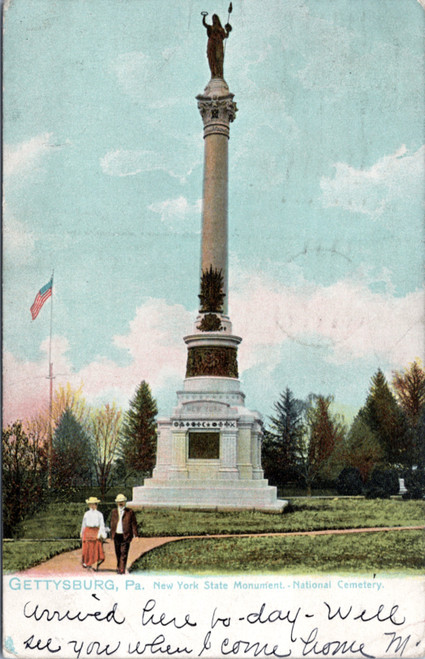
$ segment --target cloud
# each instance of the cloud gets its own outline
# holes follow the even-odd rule
[[[41,160],[44,155],[49,152],[49,148],[53,145],[50,142],[52,134],[47,132],[15,145],[4,145],[4,177],[15,177],[24,175],[31,171],[38,168]]]
[[[368,281],[359,277],[339,281],[326,287],[306,281],[285,287],[275,278],[239,271],[231,282],[230,314],[234,321],[234,332],[244,338],[238,354],[241,375],[249,369],[257,370],[259,378],[285,365],[281,363],[283,347],[291,345],[317,351],[318,363],[321,359],[324,383],[330,364],[350,367],[357,362],[370,362],[371,373],[379,365],[402,368],[424,353],[423,316],[424,291],[416,291],[402,297],[395,297],[389,292],[377,293],[370,290]],[[193,331],[195,314],[178,304],[169,304],[165,300],[150,298],[139,307],[126,332],[113,338],[114,346],[127,353],[128,363],[121,365],[107,357],[96,358],[76,372],[68,358],[69,344],[65,337],[56,337],[54,341],[53,358],[56,385],[69,382],[76,388],[82,383],[85,396],[89,402],[108,401],[112,395],[118,403],[125,406],[139,383],[144,379],[151,385],[155,396],[174,396],[184,377],[186,350],[182,338]],[[8,352],[5,356],[4,385],[4,422],[31,416],[47,399],[47,339],[41,346],[44,357],[34,361],[20,361]],[[327,385],[332,391],[332,381]]]
[[[145,378],[154,389],[164,387],[169,377],[181,376],[184,371],[185,357],[185,350],[182,337],[192,330],[193,316],[181,305],[171,305],[160,299],[150,299],[137,309],[135,318],[130,322],[128,334],[114,336],[114,345],[128,352],[132,362],[126,366],[119,366],[111,360],[94,361],[78,373],[84,383],[84,389],[90,397],[96,395],[102,388],[111,387],[126,391],[130,395],[139,382]]]
[[[100,165],[103,172],[108,175],[122,177],[136,175],[144,171],[149,171],[162,168],[153,160],[155,155],[152,151],[134,150],[116,150],[106,153],[100,160]]]
[[[409,154],[406,147],[402,145],[395,153],[381,158],[369,168],[363,169],[357,169],[345,163],[334,163],[335,173],[333,178],[323,177],[320,182],[322,193],[322,202],[325,207],[338,207],[342,209],[367,215],[374,219],[381,217],[391,206],[395,202],[402,200],[423,199],[423,193],[425,146],[420,147],[416,152]]]
[[[276,364],[276,348],[288,342],[315,348],[323,353],[324,361],[342,364],[359,359],[371,359],[389,363],[400,368],[424,353],[424,291],[417,291],[402,297],[395,297],[388,293],[375,293],[371,291],[366,281],[351,279],[343,280],[328,286],[321,286],[306,282],[304,286],[285,287],[277,281],[261,275],[239,277],[239,285],[231,286],[230,311],[231,317],[237,319],[236,332],[245,338],[241,346],[241,361],[246,369],[272,358]]]
[[[83,383],[84,396],[89,403],[112,400],[107,397],[112,395],[119,404],[126,406],[136,387],[143,379],[149,382],[156,395],[159,390],[168,388],[172,382],[175,391],[176,382],[181,382],[185,370],[186,350],[182,337],[191,332],[193,328],[194,314],[190,313],[181,305],[171,305],[160,299],[148,299],[137,311],[134,319],[130,322],[128,333],[114,337],[114,345],[127,352],[131,359],[129,364],[122,366],[107,358],[97,358],[76,372],[68,357],[69,343],[65,337],[54,337],[52,348],[52,361],[54,365],[55,386],[68,382],[77,389]],[[45,356],[33,361],[18,360],[10,352],[4,355],[4,383],[3,420],[5,425],[19,418],[31,418],[48,400],[47,360],[48,342],[47,338],[39,348]]]
[[[111,176],[118,177],[134,176],[144,172],[161,170],[173,177],[178,178],[182,183],[190,175],[198,161],[189,162],[179,161],[172,155],[162,155],[156,152],[147,150],[127,150],[117,149],[106,153],[100,160],[100,166],[104,174]]]
[[[33,233],[28,230],[26,224],[16,219],[11,213],[6,203],[4,203],[3,222],[3,244],[5,261],[14,259],[18,257],[23,261],[28,261],[34,250],[35,239]]]
[[[146,96],[146,89],[154,90],[156,81],[158,76],[157,61],[150,56],[140,51],[133,51],[119,54],[111,65],[111,69],[116,76],[119,84],[125,93],[134,98],[143,99],[145,103],[148,100]]]
[[[176,106],[181,104],[184,97],[182,90],[175,96],[170,96],[170,87],[167,83],[168,76],[172,75],[176,61],[186,62],[186,55],[184,49],[180,46],[174,46],[170,48],[166,48],[154,55],[149,55],[141,51],[133,51],[119,54],[110,65],[110,69],[124,93],[134,100],[153,110],[159,108]],[[170,69],[166,74],[166,68]]]
[[[12,353],[5,351],[3,357],[3,423],[7,425],[17,419],[31,419],[39,409],[48,404],[49,396],[48,363],[49,339],[45,339],[40,346],[41,356],[38,360],[26,361],[17,359]],[[54,364],[56,378],[54,383],[72,382],[77,383],[68,356],[69,344],[66,338],[54,336],[52,340],[52,360]]]
[[[350,59],[350,45],[353,39],[353,33],[336,22],[332,14],[327,18],[316,17],[312,3],[307,3],[297,0],[287,3],[263,3],[261,10],[261,27],[258,23],[258,7],[255,3],[242,3],[238,12],[238,25],[241,36],[237,33],[234,38],[238,40],[238,52],[240,52],[252,71],[257,63],[260,63],[263,75],[268,66],[276,68],[276,63],[269,54],[277,49],[283,51],[282,65],[285,69],[285,78],[291,71],[293,66],[297,67],[294,74],[304,86],[316,85],[325,87],[331,85],[337,89],[338,72]],[[255,49],[252,44],[252,31],[248,26],[252,24],[258,24],[259,28],[256,32]],[[253,53],[260,54],[256,62]],[[266,30],[260,28],[267,25]]]
[[[389,99],[398,106],[400,102],[400,89],[404,82],[403,78],[409,79],[413,71],[421,70],[423,65],[421,56],[404,45],[405,40],[400,39],[400,28],[394,20],[392,26],[388,23],[381,33],[371,31],[366,43],[365,35],[373,23],[373,19],[366,23],[354,21],[349,22],[347,28],[343,23],[343,18],[338,17],[338,10],[329,12],[326,18],[319,16],[313,3],[306,3],[295,0],[283,8],[276,2],[280,15],[273,21],[268,20],[269,27],[268,39],[279,39],[289,62],[288,73],[297,79],[305,89],[320,92],[322,98],[328,94],[334,104],[339,98],[345,99],[348,93],[352,101],[359,100],[363,102],[365,92],[370,98],[377,91],[381,102]],[[402,97],[404,106],[409,105],[414,99],[403,94]],[[396,78],[400,83],[394,84]]]
[[[162,202],[156,202],[148,206],[149,210],[160,215],[161,221],[165,223],[175,231],[179,232],[191,230],[192,231],[199,232],[199,218],[202,208],[202,199],[197,200],[194,204],[190,204],[184,196],[179,196],[178,198],[166,200]],[[188,221],[192,215],[193,222],[188,225]]]

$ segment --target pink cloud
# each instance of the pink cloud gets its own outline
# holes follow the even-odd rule
[[[305,282],[294,287],[286,286],[262,274],[250,275],[243,273],[232,288],[230,310],[235,332],[243,337],[239,355],[240,372],[261,363],[263,369],[274,369],[280,358],[281,347],[289,342],[323,349],[324,370],[327,362],[342,364],[358,359],[377,358],[395,368],[401,368],[424,353],[423,320],[423,294],[420,290],[399,298],[387,293],[373,293],[364,281],[344,280],[326,287]],[[55,385],[69,382],[77,389],[82,383],[84,395],[88,402],[113,399],[125,406],[142,379],[149,381],[155,395],[162,390],[174,390],[184,377],[186,350],[182,338],[193,331],[195,313],[187,311],[182,305],[171,305],[160,299],[149,299],[139,308],[126,333],[113,337],[115,346],[128,352],[129,364],[121,365],[110,359],[100,357],[75,372],[67,355],[69,347],[66,337],[55,337],[53,344],[53,359],[55,370]],[[8,352],[4,357],[4,422],[30,417],[48,400],[47,359],[47,340],[40,346],[45,356],[35,361],[20,361]]]
[[[114,345],[127,351],[131,357],[130,365],[118,366],[115,362],[106,359],[92,362],[78,373],[84,384],[84,391],[88,397],[97,396],[102,389],[120,389],[130,396],[139,382],[144,379],[155,389],[165,387],[168,379],[183,376],[186,356],[182,337],[192,330],[193,315],[181,305],[168,305],[165,300],[150,299],[138,309],[135,318],[130,322],[128,334],[114,336]]]
[[[108,358],[94,360],[77,372],[73,370],[72,365],[66,355],[69,347],[67,339],[63,337],[55,337],[53,342],[52,360],[54,364],[55,386],[69,382],[77,389],[82,383],[84,396],[89,403],[114,394],[124,405],[132,395],[136,387],[143,379],[148,381],[154,391],[166,387],[168,382],[184,376],[186,350],[182,337],[192,331],[194,316],[181,305],[169,305],[163,300],[150,299],[137,310],[135,318],[130,322],[128,333],[114,337],[115,345],[129,352],[132,361],[123,367]],[[26,419],[36,414],[40,407],[47,404],[49,395],[47,350],[48,340],[42,342],[41,349],[46,356],[36,361],[20,361],[8,352],[4,356],[4,386],[3,419],[5,425],[19,418]]]
[[[35,415],[40,408],[48,404],[49,398],[49,389],[48,338],[40,345],[40,351],[45,354],[39,359],[34,361],[25,361],[16,359],[10,352],[5,352],[3,356],[3,424],[6,425],[18,419],[29,419]],[[52,337],[52,360],[55,366],[55,375],[54,386],[68,381],[75,380],[75,376],[72,372],[72,366],[66,355],[69,348],[68,340],[63,337]]]
[[[353,280],[343,280],[329,286],[315,286],[307,282],[304,286],[284,287],[278,282],[261,275],[239,279],[239,287],[232,295],[230,301],[230,314],[235,319],[234,330],[244,338],[240,351],[241,360],[247,368],[263,360],[269,354],[272,359],[276,359],[276,350],[270,349],[288,341],[328,348],[327,360],[341,364],[354,360],[375,356],[398,367],[403,367],[410,361],[424,354],[424,341],[423,328],[424,318],[423,307],[424,295],[423,291],[412,292],[403,297],[395,297],[388,293],[373,293],[365,282]]]

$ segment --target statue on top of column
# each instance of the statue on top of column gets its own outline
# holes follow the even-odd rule
[[[208,24],[205,19],[207,12],[202,12],[204,26],[207,30],[208,41],[207,46],[207,55],[212,78],[223,78],[223,71],[224,53],[223,42],[229,35],[232,29],[231,25],[228,22],[223,29],[219,18],[217,14],[213,14],[212,19],[212,25]]]

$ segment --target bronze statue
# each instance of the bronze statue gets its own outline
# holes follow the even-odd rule
[[[223,42],[229,35],[232,28],[228,22],[223,29],[219,18],[217,14],[213,14],[212,19],[212,25],[208,24],[205,19],[207,12],[202,12],[204,26],[207,30],[208,41],[207,46],[207,55],[212,78],[223,78],[223,71],[224,53]]]

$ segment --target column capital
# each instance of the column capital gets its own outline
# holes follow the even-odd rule
[[[202,95],[197,95],[198,106],[204,125],[204,138],[211,134],[222,134],[229,138],[229,125],[236,117],[237,108],[236,104],[233,100],[234,94],[230,93],[224,96],[214,94],[210,96]]]

